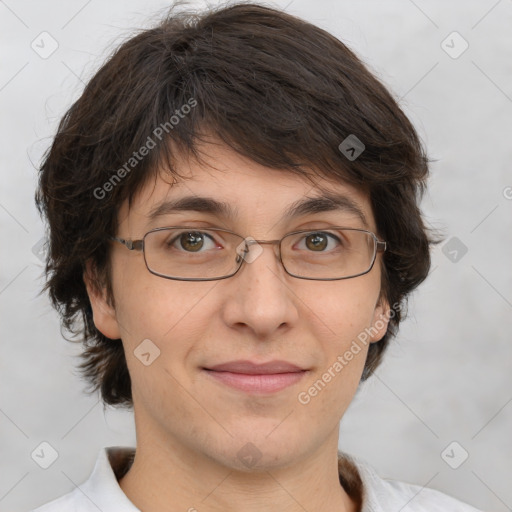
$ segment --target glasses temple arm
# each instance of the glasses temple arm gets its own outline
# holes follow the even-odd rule
[[[377,240],[376,243],[376,251],[379,252],[383,252],[387,249],[387,245],[386,241],[381,241]]]
[[[111,240],[116,241],[124,245],[130,250],[142,251],[144,246],[144,241],[142,240],[128,240],[111,236],[113,237],[110,237]]]

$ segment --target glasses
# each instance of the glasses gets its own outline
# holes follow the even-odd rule
[[[256,240],[250,237],[244,237],[228,230],[217,228],[202,228],[181,226],[157,228],[150,231],[140,240],[132,240],[115,237],[109,237],[130,249],[143,252],[147,268],[152,274],[168,279],[188,281],[204,281],[225,279],[233,276],[238,272],[244,261],[250,263],[256,259],[263,250],[261,244],[278,244],[278,257],[286,273],[296,278],[314,280],[337,280],[357,277],[368,273],[373,267],[377,253],[386,251],[386,242],[379,240],[374,233],[362,229],[339,227],[331,227],[327,229],[300,230],[289,233],[279,240]]]

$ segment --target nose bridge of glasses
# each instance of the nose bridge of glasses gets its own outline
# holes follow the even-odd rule
[[[274,248],[274,254],[279,260],[281,257],[279,248],[281,240],[258,240],[251,237],[246,237],[237,248],[237,262],[241,263],[240,262],[240,258],[251,264],[256,258],[258,258],[263,251],[262,245],[272,245]],[[259,248],[256,250],[250,251],[250,247],[255,245]],[[277,246],[277,252],[275,247]]]
[[[279,248],[281,240],[257,240],[250,237],[247,237],[244,241],[249,247],[252,245],[269,245],[273,246],[275,253],[275,249],[276,245]]]
[[[249,244],[262,244],[275,245],[280,243],[280,240],[262,240],[248,239]]]

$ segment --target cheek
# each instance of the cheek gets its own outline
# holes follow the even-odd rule
[[[117,253],[113,266],[115,270],[113,277],[116,315],[123,335],[123,341],[134,343],[145,338],[152,338],[159,339],[172,328],[188,299],[188,295],[183,288],[185,283],[161,278],[152,274],[147,270],[142,254],[127,251],[121,254]]]
[[[301,390],[304,394],[299,399],[299,403],[304,404],[309,401],[323,414],[335,411],[342,412],[348,406],[359,384],[369,347],[369,340],[366,333],[372,324],[374,306],[378,296],[379,288],[355,281],[338,283],[331,291],[324,288],[320,291],[313,288],[303,295],[306,307],[302,308],[308,317],[304,320],[308,323],[318,348],[318,367],[307,383]]]
[[[330,286],[311,288],[302,293],[304,306],[303,311],[307,316],[309,322],[314,325],[316,336],[324,345],[325,353],[340,352],[363,332],[371,326],[379,291],[379,287],[369,280],[364,280],[365,275],[361,277],[357,279],[329,283]]]
[[[139,374],[143,369],[137,357],[148,348],[151,354],[155,353],[159,356],[155,361],[155,366],[162,366],[171,370],[175,373],[186,359],[189,352],[200,337],[208,328],[212,313],[209,308],[208,296],[216,282],[198,282],[194,283],[164,279],[149,273],[143,264],[142,269],[126,268],[121,270],[115,291],[116,301],[116,315],[120,326],[128,367]]]
[[[203,284],[197,287],[189,284],[176,284],[172,281],[154,277],[163,283],[157,283],[153,286],[149,285],[141,287],[132,286],[122,294],[123,299],[116,304],[116,309],[120,323],[126,328],[125,336],[132,341],[142,337],[151,338],[157,343],[165,344],[186,327],[188,337],[193,338],[195,330],[200,328],[203,318],[206,322],[208,316],[204,308],[196,307],[208,301],[201,301],[208,293]],[[190,318],[194,318],[193,323]]]

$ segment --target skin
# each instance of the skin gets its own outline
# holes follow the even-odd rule
[[[85,278],[97,328],[110,339],[122,339],[131,376],[138,451],[131,469],[120,481],[120,488],[137,507],[146,512],[211,511],[337,511],[353,512],[358,509],[338,481],[337,455],[340,421],[358,388],[368,348],[368,344],[305,406],[297,400],[298,393],[308,389],[349,348],[356,336],[389,313],[389,305],[380,298],[380,253],[371,272],[353,279],[333,281],[301,280],[286,274],[270,244],[252,263],[245,263],[235,276],[220,281],[188,282],[164,279],[151,274],[144,265],[143,254],[113,242],[111,256],[115,309],[108,304],[104,290],[95,290],[89,278],[90,266]],[[305,196],[321,195],[321,190],[296,175],[267,168],[244,158],[221,143],[203,146],[203,163],[182,157],[178,162],[179,172],[191,178],[172,186],[161,177],[140,190],[130,210],[125,203],[119,211],[118,237],[138,239],[152,228],[180,224],[228,228],[244,236],[267,240],[276,239],[293,230],[340,224],[363,228],[360,218],[343,211],[311,214],[282,223],[285,207]],[[201,368],[237,359],[265,362],[281,358],[309,370],[299,383],[268,395],[249,394],[218,383]],[[160,201],[193,193],[228,202],[239,210],[236,219],[226,219],[199,212],[176,212],[148,225],[147,213]],[[371,206],[365,194],[347,184],[318,182],[357,201],[369,221],[369,229],[377,234]],[[160,349],[160,356],[146,367],[133,353],[143,339],[149,339]],[[237,452],[249,442],[259,457],[254,466],[246,467]],[[384,326],[370,337],[372,343],[384,337],[388,322]]]

